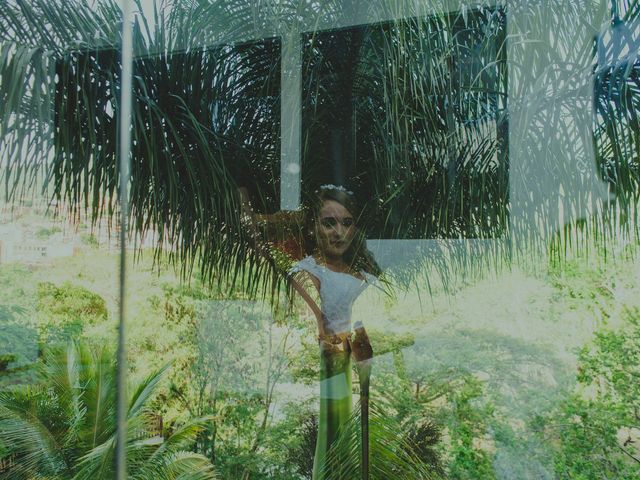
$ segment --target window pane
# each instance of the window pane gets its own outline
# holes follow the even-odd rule
[[[133,24],[133,101],[129,225],[122,245],[118,191],[122,77],[121,10],[109,0],[9,2],[0,12],[0,119],[3,190],[0,220],[0,478],[114,478],[117,306],[125,299],[127,372],[127,464],[131,478],[318,479],[465,479],[638,478],[639,323],[637,206],[639,9],[634,2],[528,2],[272,2],[141,2]],[[120,299],[118,266],[126,253],[126,295]]]

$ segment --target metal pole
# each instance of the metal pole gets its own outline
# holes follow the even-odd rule
[[[361,427],[361,453],[362,461],[361,468],[362,480],[369,480],[369,392],[371,368],[367,361],[364,365],[360,365],[358,369],[360,384]]]
[[[125,316],[126,278],[126,249],[129,201],[128,193],[130,173],[132,98],[132,71],[133,67],[132,56],[132,10],[130,0],[121,0],[122,4],[121,89],[119,124],[120,133],[119,158],[120,241],[119,301],[119,318],[117,364],[117,425],[115,466],[116,470],[116,480],[126,480],[127,473],[126,456],[127,422],[126,357],[125,335],[126,329]]]
[[[370,387],[371,363],[373,356],[373,351],[366,331],[360,321],[354,324],[355,330],[355,336],[352,343],[352,353],[357,363],[357,370],[359,378],[360,388],[361,428],[361,480],[369,480],[369,399]]]

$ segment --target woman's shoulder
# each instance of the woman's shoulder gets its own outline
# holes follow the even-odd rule
[[[374,284],[378,284],[379,282],[379,278],[374,275],[364,270],[360,270],[360,274],[367,283]]]
[[[309,255],[297,262],[289,269],[288,273],[291,275],[303,271],[305,271],[314,275],[318,277],[321,272],[321,268],[317,263],[313,256]]]
[[[385,290],[383,284],[383,282],[378,276],[368,272],[362,269],[361,274],[363,277],[366,284],[370,285],[384,292]]]

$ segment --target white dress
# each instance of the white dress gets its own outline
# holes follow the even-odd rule
[[[327,334],[338,334],[350,332],[352,328],[351,320],[353,304],[360,294],[365,290],[368,285],[377,285],[376,277],[363,271],[360,271],[361,279],[347,273],[333,271],[326,267],[317,263],[313,256],[307,256],[292,267],[288,273],[293,274],[301,271],[305,271],[316,277],[320,282],[320,297],[321,303],[320,308],[323,315]],[[356,329],[361,323],[356,322]]]

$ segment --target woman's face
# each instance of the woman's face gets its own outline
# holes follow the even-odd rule
[[[318,213],[315,227],[315,231],[318,247],[323,255],[327,258],[334,259],[341,259],[351,245],[357,230],[353,215],[340,203],[333,200],[325,200],[322,205]]]

